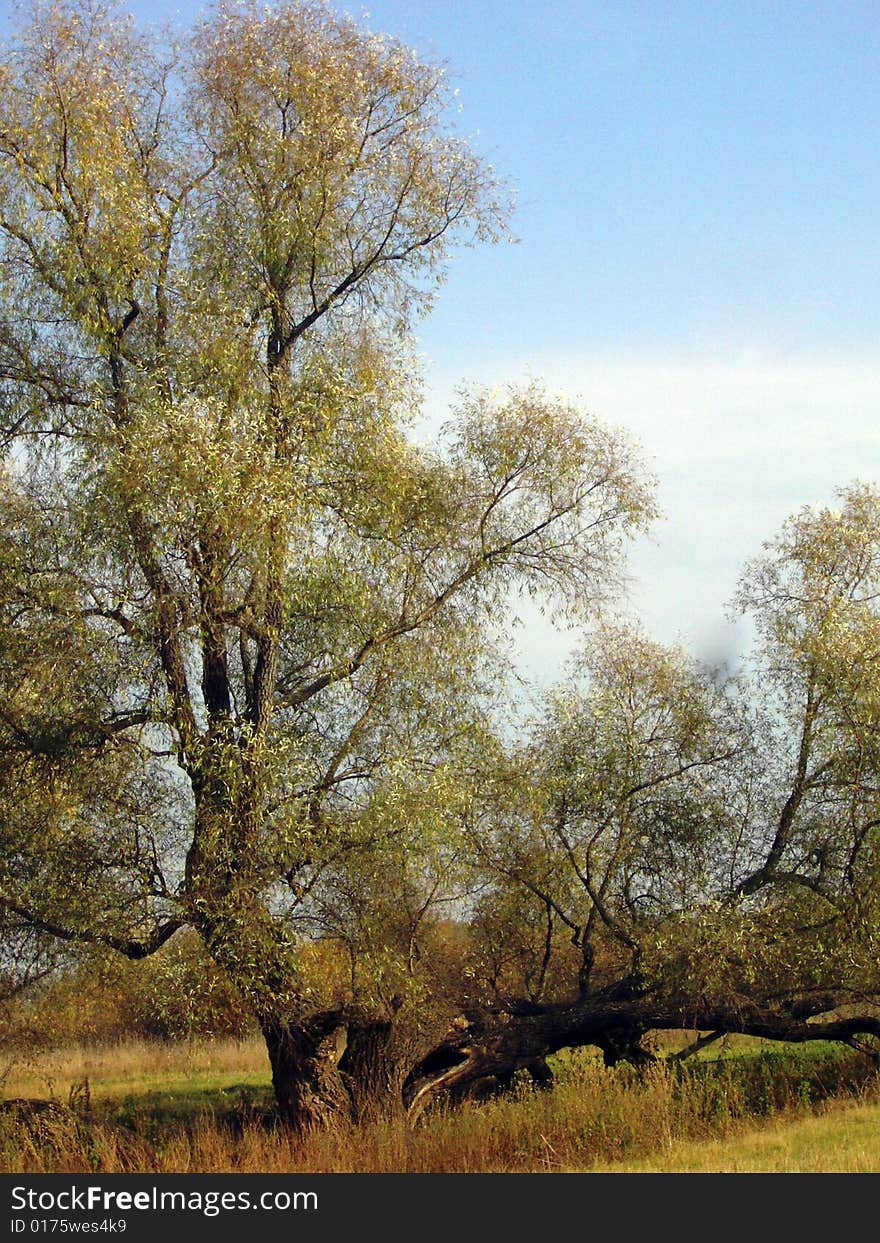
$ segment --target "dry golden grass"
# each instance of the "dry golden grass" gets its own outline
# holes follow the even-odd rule
[[[557,1086],[549,1093],[523,1088],[519,1094],[432,1115],[413,1131],[399,1118],[357,1129],[345,1127],[312,1136],[306,1145],[291,1141],[265,1119],[269,1077],[263,1049],[256,1043],[226,1042],[178,1047],[132,1044],[111,1050],[73,1050],[34,1062],[22,1078],[8,1078],[5,1096],[46,1095],[45,1084],[52,1079],[58,1100],[66,1100],[68,1088],[89,1075],[92,1111],[77,1129],[60,1125],[56,1136],[30,1137],[8,1119],[0,1130],[0,1169],[7,1172],[141,1171],[146,1172],[569,1172],[602,1169],[756,1169],[773,1160],[767,1168],[876,1169],[880,1087],[864,1061],[852,1053],[842,1059],[830,1050],[771,1057],[736,1057],[684,1070],[660,1063],[640,1079],[625,1070],[606,1070],[596,1058],[581,1053],[560,1062]],[[789,1160],[814,1164],[784,1165],[788,1135],[793,1145]],[[825,1108],[822,1118],[807,1116]]]
[[[134,1040],[107,1046],[78,1046],[9,1057],[2,1082],[2,1096],[7,1097],[55,1097],[66,1100],[71,1087],[88,1079],[94,1097],[114,1096],[124,1091],[135,1092],[167,1087],[172,1084],[239,1082],[270,1083],[270,1076],[265,1047],[261,1039],[253,1038],[245,1041],[227,1040],[169,1043]]]

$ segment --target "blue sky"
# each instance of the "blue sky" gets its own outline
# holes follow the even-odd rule
[[[631,606],[660,639],[683,641],[709,660],[740,651],[749,629],[727,625],[724,612],[743,563],[796,507],[832,498],[834,488],[855,477],[874,478],[880,457],[880,10],[876,4],[657,0],[621,3],[556,0],[540,4],[479,0],[470,3],[378,0],[370,6],[371,23],[448,62],[460,91],[463,129],[518,189],[517,244],[462,256],[421,336],[438,405],[460,377],[496,384],[534,374],[636,436],[657,476],[665,518],[632,558]],[[526,661],[540,674],[555,669],[562,646],[532,616],[522,642]]]
[[[800,505],[831,499],[834,487],[854,478],[876,479],[880,444],[880,6],[849,0],[737,0],[597,2],[590,0],[377,0],[369,6],[369,26],[399,36],[430,58],[447,61],[460,94],[462,131],[517,189],[516,244],[461,253],[419,338],[427,372],[429,412],[437,419],[460,380],[499,384],[535,377],[636,436],[657,476],[664,519],[633,555],[631,605],[660,639],[681,639],[710,659],[738,649],[745,633],[726,626],[722,615],[743,561]],[[562,645],[531,612],[521,642],[525,664],[543,678],[555,672]],[[194,16],[199,4],[133,1],[138,17]]]

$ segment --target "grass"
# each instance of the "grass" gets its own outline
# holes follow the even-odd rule
[[[835,1104],[819,1117],[788,1119],[724,1140],[674,1144],[666,1151],[642,1160],[595,1167],[606,1172],[699,1173],[880,1173],[880,1104],[846,1106]]]
[[[866,1058],[832,1045],[774,1049],[738,1042],[682,1066],[661,1063],[639,1078],[626,1067],[610,1070],[586,1050],[556,1059],[557,1083],[552,1092],[535,1092],[525,1085],[517,1094],[434,1114],[413,1131],[399,1117],[356,1130],[346,1127],[313,1136],[305,1146],[289,1140],[272,1124],[268,1065],[260,1043],[230,1041],[183,1045],[128,1044],[104,1050],[82,1048],[33,1058],[7,1073],[5,1097],[52,1097],[66,1103],[71,1088],[89,1123],[56,1126],[56,1132],[34,1136],[6,1117],[0,1126],[0,1171],[9,1172],[141,1171],[146,1172],[506,1172],[620,1170],[880,1169],[880,1082]]]
[[[259,1039],[245,1041],[231,1040],[169,1043],[132,1040],[112,1046],[80,1046],[31,1054],[11,1063],[3,1078],[3,1095],[7,1098],[15,1096],[59,1096],[64,1100],[72,1086],[89,1079],[92,1093],[98,1097],[113,1097],[123,1090],[134,1094],[158,1089],[184,1092],[192,1085],[221,1088],[237,1082],[269,1085],[270,1078],[265,1046]]]

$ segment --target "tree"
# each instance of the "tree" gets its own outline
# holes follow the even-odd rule
[[[510,584],[550,588],[573,609],[589,610],[607,589],[623,540],[651,516],[651,497],[627,443],[539,390],[464,397],[443,444],[421,449],[405,432],[415,401],[406,332],[428,305],[452,244],[496,237],[506,213],[494,176],[449,129],[443,72],[314,2],[221,7],[170,49],[95,0],[65,1],[33,12],[0,62],[0,369],[4,438],[2,569],[2,905],[7,917],[58,943],[96,942],[133,958],[149,956],[188,924],[240,992],[265,1036],[281,1117],[303,1131],[346,1102],[337,1059],[355,1019],[349,1006],[326,1006],[310,982],[301,916],[335,867],[400,836],[406,791],[429,766],[440,775],[474,705],[474,686],[490,645],[480,623],[501,612]]]
[[[440,1093],[522,1069],[561,1047],[589,1044],[602,1048],[607,1062],[649,1060],[641,1037],[656,1029],[697,1028],[714,1037],[733,1031],[789,1041],[834,1038],[876,1054],[879,1036],[880,834],[880,491],[855,484],[840,494],[840,509],[808,509],[794,516],[744,576],[739,601],[756,615],[762,645],[747,675],[728,680],[631,632],[605,628],[592,643],[580,677],[553,698],[527,742],[475,799],[469,815],[475,865],[497,878],[484,900],[490,908],[522,910],[545,913],[544,927],[531,919],[531,962],[541,962],[538,991],[520,971],[521,955],[500,979],[487,974],[455,1028],[412,1070],[404,1091],[414,1114]]]

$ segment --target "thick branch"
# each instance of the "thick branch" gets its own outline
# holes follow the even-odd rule
[[[181,921],[169,920],[157,925],[147,937],[142,939],[125,938],[91,929],[86,930],[76,929],[39,916],[34,912],[10,899],[0,895],[0,907],[18,916],[34,929],[67,942],[104,945],[134,960],[146,958],[161,948],[183,925]]]

